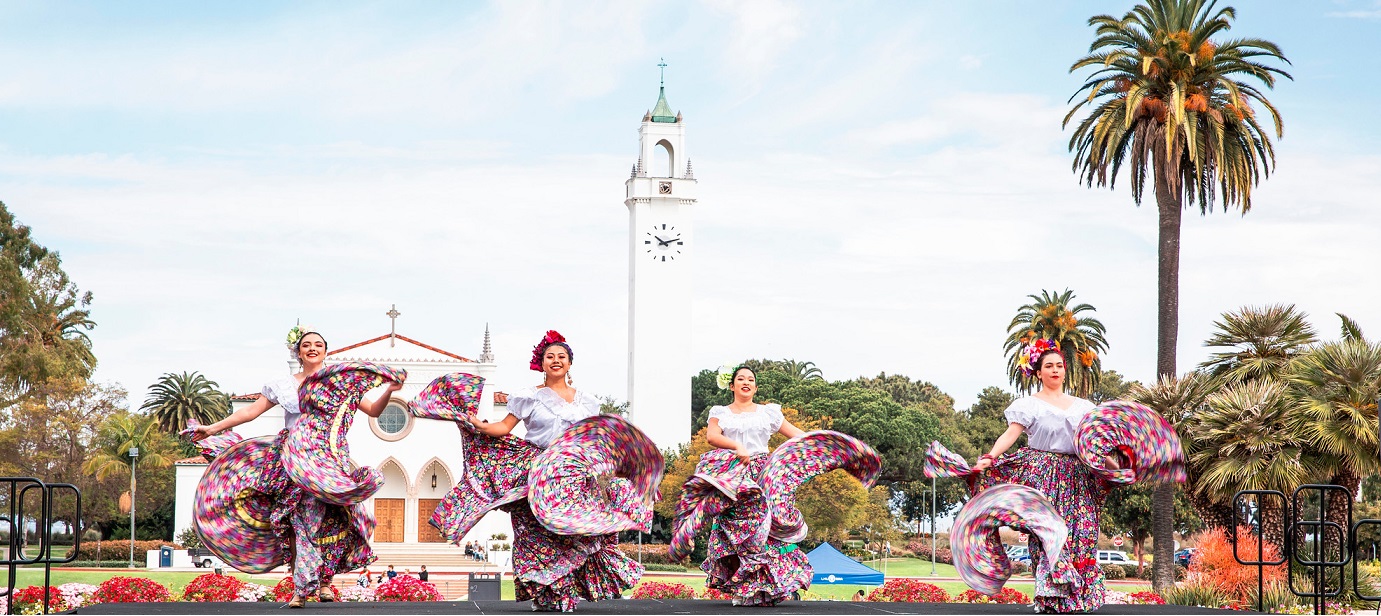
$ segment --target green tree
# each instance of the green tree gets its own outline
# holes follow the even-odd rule
[[[194,420],[203,424],[213,423],[225,417],[229,412],[230,406],[229,397],[218,390],[218,384],[197,372],[167,373],[162,376],[149,388],[149,392],[140,409],[155,418],[160,428],[166,432],[174,434],[186,428],[189,421]]]
[[[1137,484],[1116,488],[1109,493],[1101,511],[1100,526],[1103,533],[1110,536],[1121,535],[1129,538],[1138,566],[1138,573],[1144,571],[1144,543],[1151,535],[1151,506],[1154,487],[1146,484]],[[1203,529],[1203,524],[1182,490],[1177,490],[1175,502],[1175,532],[1186,535],[1198,532]]]
[[[1095,404],[1100,404],[1114,400],[1128,400],[1135,388],[1141,384],[1136,381],[1126,381],[1122,375],[1114,370],[1103,371],[1098,385],[1089,395],[1089,400]]]
[[[1066,385],[1075,396],[1086,397],[1096,389],[1101,373],[1101,354],[1107,350],[1104,325],[1093,317],[1079,315],[1094,312],[1094,306],[1085,303],[1074,304],[1074,293],[1067,289],[1062,293],[1054,293],[1044,290],[1038,295],[1029,295],[1033,302],[1021,306],[1008,327],[1008,336],[1004,346],[1008,361],[1009,380],[1021,391],[1030,392],[1038,383],[1037,379],[1022,372],[1019,367],[1022,350],[1025,345],[1039,339],[1050,339],[1058,345],[1066,365]]]
[[[812,362],[808,361],[784,360],[776,363],[774,369],[785,373],[799,380],[824,380],[822,371]]]
[[[869,493],[858,480],[841,470],[834,470],[813,478],[798,490],[797,505],[808,523],[808,536],[812,542],[842,541],[865,515],[865,508],[869,501]]]
[[[88,378],[96,366],[96,361],[87,332],[96,326],[90,318],[91,293],[82,293],[62,270],[59,256],[49,253],[26,268],[15,263],[0,263],[0,270],[10,269],[9,275],[0,275],[0,279],[19,282],[0,293],[0,358],[0,389],[6,390],[0,407],[12,404],[28,393],[31,388],[49,379]],[[0,262],[4,255],[0,250]]]
[[[940,425],[935,415],[918,406],[901,406],[886,393],[861,387],[851,382],[831,382],[811,380],[796,382],[794,386],[784,389],[776,400],[784,406],[799,409],[803,414],[819,420],[824,428],[833,429],[858,438],[875,448],[883,459],[883,481],[918,481],[922,476],[924,453],[930,443],[940,437]]]
[[[600,413],[607,415],[611,414],[626,418],[629,408],[629,402],[621,400],[612,396],[602,395],[596,397],[600,402]]]
[[[1314,330],[1306,321],[1306,316],[1293,305],[1274,304],[1262,307],[1244,307],[1234,312],[1225,313],[1214,324],[1215,330],[1203,346],[1224,349],[1214,352],[1200,367],[1214,378],[1226,383],[1237,383],[1255,380],[1280,378],[1292,360],[1308,350],[1317,340]]]
[[[1092,67],[1093,72],[1070,100],[1080,99],[1063,120],[1066,127],[1087,106],[1087,115],[1077,124],[1068,146],[1074,154],[1073,167],[1083,184],[1113,187],[1124,162],[1129,165],[1133,199],[1139,204],[1149,179],[1154,187],[1159,217],[1158,260],[1157,378],[1175,378],[1178,324],[1181,218],[1184,207],[1198,204],[1202,214],[1211,210],[1216,200],[1226,210],[1239,206],[1244,213],[1250,209],[1252,189],[1276,164],[1270,136],[1258,120],[1254,104],[1269,112],[1277,139],[1284,135],[1280,114],[1255,83],[1273,88],[1277,76],[1290,77],[1287,73],[1263,61],[1287,61],[1276,43],[1254,38],[1214,40],[1229,29],[1236,14],[1232,7],[1217,8],[1214,0],[1144,0],[1120,19],[1109,15],[1095,16],[1088,22],[1097,29],[1089,54],[1073,63],[1071,72]],[[1173,585],[1172,554],[1173,489],[1165,485],[1155,497],[1155,588]]]

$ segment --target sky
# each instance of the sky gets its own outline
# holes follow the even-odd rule
[[[491,385],[509,391],[538,382],[526,366],[531,347],[549,327],[562,331],[577,349],[576,386],[598,394],[626,397],[628,230],[623,184],[636,157],[638,123],[657,98],[659,60],[666,59],[666,97],[685,118],[696,179],[693,334],[665,348],[697,369],[761,357],[814,361],[830,380],[898,373],[935,383],[965,408],[987,386],[1005,386],[1005,327],[1030,294],[1071,289],[1108,328],[1104,367],[1146,382],[1155,372],[1156,214],[1153,202],[1137,207],[1124,177],[1111,191],[1078,183],[1061,121],[1083,76],[1068,70],[1093,39],[1089,16],[1131,8],[1124,2],[704,2],[235,2],[0,2],[0,198],[41,243],[59,251],[72,280],[92,294],[97,379],[127,387],[135,406],[163,372],[200,371],[232,393],[253,392],[285,370],[283,336],[300,318],[338,347],[385,334],[396,303],[398,333],[471,358],[478,356],[487,323],[500,367]],[[1186,213],[1183,228],[1178,366],[1186,371],[1208,357],[1202,344],[1221,313],[1250,305],[1296,303],[1325,338],[1337,336],[1339,311],[1380,333],[1381,114],[1380,0],[1302,2],[1238,0],[1233,36],[1266,38],[1282,46],[1294,76],[1268,94],[1285,118],[1276,171],[1254,192],[1251,212]]]

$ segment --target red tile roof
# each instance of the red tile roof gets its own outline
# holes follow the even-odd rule
[[[460,361],[473,363],[476,361],[420,342],[401,335],[394,335],[396,338]],[[394,334],[386,334],[368,340],[328,352],[328,356],[334,355],[380,341],[387,339]]]
[[[497,390],[494,394],[494,404],[507,404],[508,400],[508,394]]]
[[[254,401],[259,399],[263,395],[260,393],[253,393],[249,394],[232,395],[230,396],[231,400],[238,401]]]
[[[192,457],[178,460],[174,463],[177,465],[203,465],[208,464],[208,460],[202,455]]]

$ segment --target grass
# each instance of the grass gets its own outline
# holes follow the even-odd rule
[[[195,577],[211,571],[199,572],[153,572],[140,569],[68,570],[54,569],[51,576],[51,584],[55,586],[71,582],[76,582],[97,585],[110,578],[118,576],[141,577],[151,579],[175,591],[179,591]],[[15,586],[20,588],[32,585],[43,585],[43,570],[39,568],[22,568],[17,571]],[[227,569],[226,574],[271,587],[278,582],[278,578],[246,575]]]

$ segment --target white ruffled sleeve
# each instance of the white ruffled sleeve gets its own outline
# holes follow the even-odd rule
[[[535,388],[526,388],[509,396],[506,408],[507,412],[520,420],[526,420],[532,413],[538,402]]]
[[[1019,398],[1012,403],[1004,412],[1004,416],[1009,423],[1014,423],[1022,425],[1024,427],[1029,428],[1035,420],[1035,412],[1028,398]]]
[[[601,404],[598,398],[583,391],[579,391],[576,403],[580,406],[586,417],[598,416],[601,412]]]
[[[763,406],[763,410],[767,415],[772,435],[780,430],[784,422],[784,416],[782,411],[782,407],[778,404],[767,404]]]
[[[709,412],[708,419],[722,419],[731,413],[727,407],[718,405],[712,407]]]
[[[269,383],[264,385],[261,391],[261,394],[274,405],[279,405],[279,400],[275,392],[273,387],[273,383]]]

